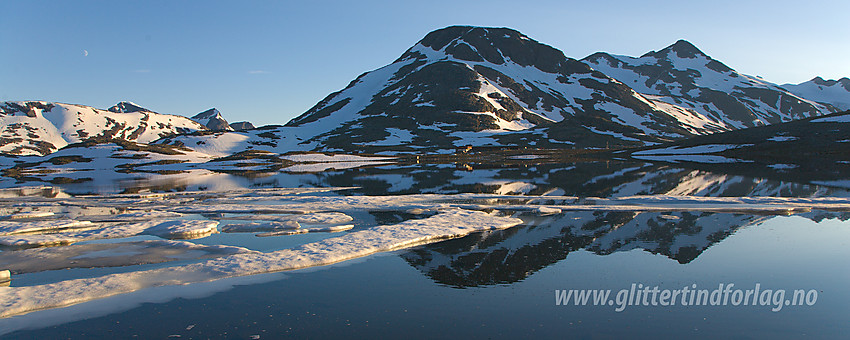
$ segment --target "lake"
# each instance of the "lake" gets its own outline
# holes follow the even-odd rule
[[[756,176],[637,162],[536,163],[532,160],[519,164],[391,164],[314,172],[286,172],[243,177],[217,173],[203,178],[157,179],[99,185],[71,184],[29,191],[24,199],[53,212],[82,219],[127,212],[113,210],[122,205],[178,214],[177,221],[219,221],[218,230],[296,216],[276,209],[288,205],[303,217],[330,218],[316,211],[341,211],[350,217],[350,230],[257,237],[258,231],[224,232],[184,239],[128,230],[122,237],[81,239],[72,245],[45,248],[7,247],[0,252],[0,264],[15,258],[11,288],[42,287],[110,276],[131,277],[135,272],[150,271],[150,282],[171,268],[191,268],[238,255],[260,258],[313,244],[338,245],[341,235],[359,235],[381,225],[398,226],[441,221],[445,207],[502,212],[497,218],[522,220],[518,226],[471,232],[461,237],[351,257],[348,252],[324,265],[271,273],[243,264],[225,273],[145,286],[66,307],[35,311],[0,319],[0,334],[9,339],[118,337],[163,338],[334,338],[345,337],[496,338],[545,337],[600,338],[644,337],[839,338],[850,329],[847,260],[850,256],[850,228],[847,189],[789,176],[779,171]],[[580,304],[565,295],[610,292],[609,297],[596,306],[591,298]],[[312,188],[316,187],[357,187],[326,192],[277,192],[270,188]],[[101,286],[77,286],[68,293],[86,297],[91,290],[109,292]],[[158,201],[144,192],[171,193],[172,197]],[[6,198],[8,210],[22,198]],[[302,221],[302,229],[323,226]],[[704,296],[688,296],[688,291],[705,291]],[[97,198],[80,196],[93,193],[104,194]],[[244,190],[223,194],[215,190]]]

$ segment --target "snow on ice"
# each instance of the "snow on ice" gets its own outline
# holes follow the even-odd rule
[[[27,220],[0,221],[0,244],[31,249],[9,248],[0,253],[0,266],[14,267],[22,272],[62,268],[72,257],[79,268],[156,263],[166,263],[153,269],[118,272],[92,277],[62,279],[52,282],[0,288],[0,318],[39,310],[56,308],[155,287],[216,281],[222,279],[325,265],[483,231],[508,228],[524,223],[513,215],[527,213],[543,218],[558,218],[567,214],[591,214],[602,211],[652,212],[672,216],[689,211],[722,212],[740,214],[789,214],[820,210],[850,212],[850,198],[710,197],[674,196],[657,195],[610,198],[481,194],[374,196],[339,196],[318,194],[323,190],[292,189],[246,190],[92,196],[80,196],[57,200],[52,198],[26,197],[34,212],[49,211],[56,214],[31,215]],[[203,237],[218,232],[219,221],[224,221],[220,231],[261,233],[256,236],[278,236],[316,232],[336,232],[342,234],[280,250],[257,251],[239,247],[198,245],[184,241],[168,241],[161,238],[186,238]],[[354,220],[358,214],[377,211],[409,212],[417,217],[386,225]],[[133,199],[134,211],[116,211],[113,215],[126,217],[127,221],[113,222],[120,218],[105,218],[104,211]],[[90,208],[106,207],[88,215],[95,223],[85,220],[86,214],[76,213],[82,204]],[[705,234],[677,240],[684,246],[699,241]],[[144,234],[145,240],[94,241],[100,239],[137,237]],[[49,248],[31,248],[42,245],[71,244],[77,245]],[[19,203],[8,199],[0,201],[0,208]],[[14,276],[1,267],[0,273],[15,281]],[[610,234],[607,238],[618,239],[629,235]],[[172,263],[175,256],[190,262]],[[81,220],[70,220],[66,216],[76,216]],[[597,247],[609,247],[608,242]]]

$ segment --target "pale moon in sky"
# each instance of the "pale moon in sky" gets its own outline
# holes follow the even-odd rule
[[[86,50],[84,50],[84,56],[86,56],[86,58],[89,54],[90,53]]]

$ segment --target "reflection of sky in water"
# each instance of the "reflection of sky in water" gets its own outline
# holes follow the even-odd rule
[[[85,329],[92,335],[131,336],[162,338],[170,335],[245,338],[258,334],[267,337],[290,336],[352,337],[365,336],[477,337],[536,337],[591,336],[614,337],[651,335],[701,337],[733,336],[790,338],[806,335],[821,338],[839,338],[848,331],[846,306],[850,299],[846,286],[850,279],[845,269],[850,250],[850,223],[828,218],[818,223],[799,217],[772,217],[758,225],[741,228],[685,265],[662,255],[636,249],[601,256],[585,250],[576,250],[515,283],[459,288],[436,283],[399,256],[375,256],[354,263],[288,273],[285,280],[209,290],[220,293],[171,300],[188,292],[165,293],[158,299],[140,292],[114,299],[113,315],[62,325],[55,328],[11,334],[14,338],[71,336]],[[692,283],[709,290],[721,283],[734,283],[737,288],[749,289],[759,282],[763,288],[819,290],[819,297],[815,306],[787,306],[774,314],[768,306],[630,307],[618,314],[610,306],[554,306],[554,289],[627,289],[633,282],[673,290]],[[0,325],[25,324],[44,315],[59,313],[55,309],[0,321]],[[110,298],[90,304],[108,312]],[[68,309],[84,311],[88,303]],[[480,240],[481,235],[470,235],[467,239]],[[136,305],[145,301],[158,301],[154,304]],[[63,314],[60,319],[78,318]],[[438,244],[418,248],[437,248]]]

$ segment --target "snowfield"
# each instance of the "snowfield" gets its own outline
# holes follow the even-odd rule
[[[42,102],[2,102],[0,106],[0,126],[4,127],[0,133],[0,137],[13,142],[0,144],[0,152],[19,155],[47,155],[69,144],[80,142],[88,138],[97,137],[114,138],[143,143],[149,143],[168,135],[205,130],[204,126],[184,116],[161,114],[148,111],[124,112],[114,112],[80,105]]]

